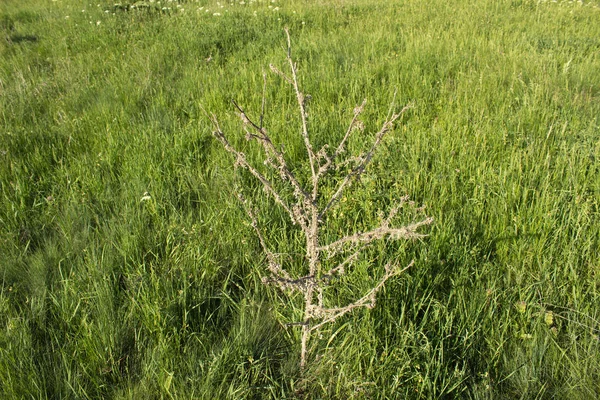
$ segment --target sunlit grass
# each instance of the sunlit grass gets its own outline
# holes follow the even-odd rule
[[[600,214],[600,31],[598,2],[490,1],[321,1],[151,2],[133,9],[115,7],[114,2],[34,1],[1,1],[0,5],[0,398],[408,398],[594,398],[600,395]],[[253,182],[230,169],[231,161],[210,135],[211,127],[201,107],[217,114],[226,129],[243,143],[230,99],[259,112],[263,70],[284,60],[284,26],[290,27],[303,85],[311,97],[310,116],[317,143],[336,143],[354,107],[366,97],[365,136],[381,123],[396,89],[398,105],[413,104],[361,182],[338,210],[354,217],[348,230],[377,225],[377,211],[407,193],[437,219],[428,239],[402,248],[381,247],[417,264],[385,288],[375,309],[344,318],[325,332],[318,353],[323,355],[301,378],[297,369],[298,331],[278,325],[282,299],[261,284],[262,264],[260,248],[233,193],[238,181]],[[298,167],[304,162],[300,137],[295,148],[294,99],[285,84],[269,79],[266,121],[273,136],[289,145],[286,150]],[[262,218],[274,228],[269,240],[283,247],[293,232],[273,205],[264,201]]]

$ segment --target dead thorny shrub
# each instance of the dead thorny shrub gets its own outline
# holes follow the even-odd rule
[[[277,184],[249,161],[247,155],[234,147],[223,132],[215,115],[209,115],[215,129],[213,134],[235,159],[235,166],[248,170],[262,185],[265,191],[287,214],[292,223],[301,230],[305,241],[305,253],[302,257],[307,270],[303,276],[292,276],[282,264],[280,257],[269,248],[254,209],[242,195],[238,194],[266,257],[266,269],[269,274],[261,279],[264,284],[274,284],[286,293],[300,293],[304,301],[302,321],[288,325],[301,327],[300,369],[304,370],[308,360],[308,346],[310,338],[323,326],[358,308],[374,308],[377,294],[389,279],[400,274],[414,264],[414,260],[403,267],[393,260],[383,265],[383,274],[372,288],[356,300],[343,306],[328,306],[324,292],[333,285],[340,283],[333,278],[344,276],[370,244],[380,240],[416,239],[427,236],[417,231],[422,226],[431,224],[434,219],[427,217],[407,225],[395,227],[393,221],[403,206],[414,204],[405,197],[398,200],[378,226],[370,230],[348,235],[327,243],[322,243],[321,230],[324,222],[338,203],[344,193],[364,172],[385,137],[393,128],[394,124],[409,107],[404,107],[398,112],[393,112],[393,103],[385,121],[375,135],[374,141],[366,152],[355,157],[348,156],[344,157],[349,139],[353,133],[362,131],[364,126],[359,118],[364,110],[366,100],[354,109],[353,116],[341,141],[332,151],[327,144],[315,152],[309,133],[306,96],[300,89],[297,74],[297,66],[291,56],[291,42],[289,32],[285,29],[288,47],[287,52],[288,74],[270,64],[270,70],[290,85],[294,91],[301,123],[300,131],[308,159],[310,170],[309,184],[303,185],[289,166],[284,153],[273,141],[271,136],[263,125],[265,105],[265,95],[263,90],[261,114],[258,121],[252,118],[234,101],[246,135],[246,139],[260,144],[266,158],[264,163],[281,181]],[[326,196],[321,192],[323,181],[335,172],[345,169],[349,171],[339,181],[332,195]],[[332,265],[331,260],[339,260],[330,267],[324,268],[325,264]],[[280,189],[282,182],[289,190]]]

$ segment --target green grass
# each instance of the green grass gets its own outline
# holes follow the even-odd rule
[[[590,399],[600,396],[600,7],[599,2],[473,1],[285,1],[219,5],[211,1],[166,3],[171,9],[115,9],[112,2],[6,0],[0,6],[0,398],[209,398],[553,398]],[[260,283],[264,265],[260,247],[235,196],[235,186],[243,181],[252,200],[262,206],[261,220],[273,227],[268,239],[283,252],[294,251],[294,229],[247,175],[232,171],[232,159],[211,136],[211,126],[201,107],[215,113],[238,145],[246,147],[230,98],[255,113],[260,111],[262,72],[271,63],[284,66],[284,27],[289,26],[305,92],[311,94],[310,125],[317,144],[337,142],[355,106],[367,97],[365,138],[356,137],[351,146],[355,150],[365,146],[371,132],[382,122],[396,88],[398,104],[414,103],[363,178],[337,210],[349,219],[345,231],[376,225],[377,211],[407,193],[437,219],[424,242],[380,247],[383,253],[417,261],[414,267],[387,285],[373,310],[355,312],[325,329],[314,352],[321,355],[301,377],[298,370],[299,332],[281,325],[295,302]],[[270,75],[266,124],[300,171],[305,161],[297,131],[294,97],[284,83]],[[340,292],[369,287],[359,271]]]

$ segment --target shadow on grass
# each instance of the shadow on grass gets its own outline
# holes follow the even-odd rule
[[[10,43],[15,44],[28,43],[32,43],[37,42],[39,41],[39,37],[35,35],[31,35],[27,34],[24,35],[20,34],[13,34],[8,37]]]

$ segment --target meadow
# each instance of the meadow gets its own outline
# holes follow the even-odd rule
[[[5,0],[0,3],[0,393],[2,399],[431,399],[591,399],[600,397],[600,5],[599,1],[467,0],[271,0],[126,2],[61,0]],[[392,104],[413,106],[397,122],[363,177],[342,200],[336,211],[346,222],[336,228],[347,233],[377,225],[379,211],[406,194],[436,221],[422,231],[429,236],[413,242],[387,242],[368,253],[338,289],[342,300],[373,285],[374,266],[390,256],[413,267],[387,282],[372,310],[358,310],[323,328],[305,372],[298,369],[299,329],[285,324],[298,300],[260,282],[266,265],[264,252],[235,194],[240,186],[260,211],[258,221],[268,229],[265,239],[284,255],[297,253],[297,229],[246,171],[233,168],[234,160],[213,136],[209,113],[215,113],[228,136],[254,160],[262,160],[258,147],[246,142],[232,99],[256,116],[261,112],[263,72],[267,72],[265,123],[299,174],[307,172],[294,92],[269,71],[269,65],[286,66],[285,26],[289,28],[300,81],[310,99],[308,110],[311,138],[319,145],[339,142],[356,106],[366,98],[363,132],[348,145],[354,152],[367,147]]]

